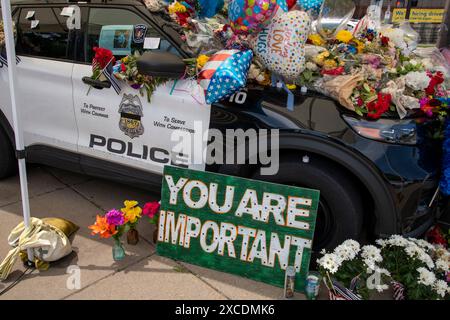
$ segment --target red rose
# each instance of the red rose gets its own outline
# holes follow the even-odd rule
[[[156,215],[158,214],[160,208],[160,204],[159,203],[155,201],[156,202],[150,202],[145,204],[142,212],[144,216],[148,216],[151,219]]]
[[[95,53],[94,60],[99,64],[101,69],[104,69],[111,60],[113,65],[115,63],[115,59],[112,53],[112,51],[104,48],[94,47],[93,49]]]
[[[390,39],[388,37],[382,36],[381,37],[381,44],[384,46],[388,46]]]
[[[431,74],[429,75],[431,79],[429,85],[425,90],[426,94],[429,95],[434,95],[436,90],[436,87],[444,82],[443,72],[437,72],[435,75]]]
[[[340,66],[342,67],[335,68],[330,70],[325,70],[325,69],[321,71],[321,74],[324,75],[331,75],[335,76],[342,75],[344,72],[345,71],[344,67]]]
[[[376,120],[380,118],[385,112],[389,110],[390,105],[392,98],[390,94],[386,94],[378,93],[378,100],[368,103],[367,106],[368,111],[367,116],[370,119]]]

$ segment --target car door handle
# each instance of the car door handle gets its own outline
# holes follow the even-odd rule
[[[96,89],[110,88],[111,87],[111,83],[108,81],[95,80],[87,76],[82,78],[83,83],[84,83]]]

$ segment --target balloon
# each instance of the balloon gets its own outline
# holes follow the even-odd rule
[[[224,5],[224,0],[198,0],[199,11],[198,13],[201,18],[205,17],[210,18],[214,16],[219,12],[221,11]]]
[[[308,14],[303,11],[294,10],[280,15],[274,18],[269,26],[260,32],[252,43],[253,48],[255,53],[269,70],[290,80],[298,78],[305,68],[305,45],[310,29],[310,19]]]
[[[324,1],[325,0],[297,0],[298,5],[304,10],[307,11],[311,11],[313,14],[318,15],[320,11],[322,5]]]
[[[234,32],[247,34],[252,33],[257,33],[270,23],[270,21],[280,7],[282,11],[288,11],[286,0],[230,0],[228,7],[228,15],[230,20],[230,24]]]
[[[353,0],[324,0],[317,22],[317,30],[321,36],[327,39],[333,39],[339,31],[346,27],[348,22],[352,17],[356,9],[355,5]]]
[[[201,70],[198,77],[198,82],[203,89],[205,89],[207,103],[212,104],[232,95],[237,92],[246,85],[248,71],[253,58],[253,54],[252,50],[241,51],[237,50],[222,50],[212,56]]]

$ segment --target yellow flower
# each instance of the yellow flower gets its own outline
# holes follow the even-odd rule
[[[333,69],[337,67],[338,66],[336,61],[333,59],[328,59],[324,61],[324,68],[327,69]]]
[[[355,39],[352,40],[357,46],[358,53],[362,53],[365,47],[363,42],[355,38]]]
[[[183,5],[177,1],[174,2],[174,3],[169,6],[168,11],[169,9],[169,14],[182,13],[186,12],[187,10],[187,8]]]
[[[294,90],[298,87],[294,84],[287,84],[286,87],[290,90]]]
[[[325,43],[324,39],[318,34],[310,34],[308,38],[313,45],[319,46],[323,46]]]
[[[346,30],[342,30],[338,32],[336,36],[336,40],[337,40],[344,43],[349,43],[353,38],[353,34],[349,31]]]
[[[314,60],[315,60],[316,64],[320,66],[323,66],[325,59],[330,56],[330,53],[327,51],[325,51],[316,56]]]
[[[128,201],[128,200],[124,202],[125,208],[121,208],[121,212],[124,214],[124,218],[129,222],[133,224],[137,222],[137,221],[141,216],[142,210],[138,205],[137,207],[138,203],[137,201]]]
[[[205,64],[209,61],[210,57],[206,55],[200,55],[197,59],[197,67],[199,70],[203,68]]]

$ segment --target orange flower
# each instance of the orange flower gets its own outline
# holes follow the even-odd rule
[[[114,226],[107,223],[107,221],[106,217],[104,217],[97,215],[95,224],[88,227],[92,230],[92,235],[96,235],[96,234],[100,235],[101,238],[109,238],[117,233],[117,231]]]

